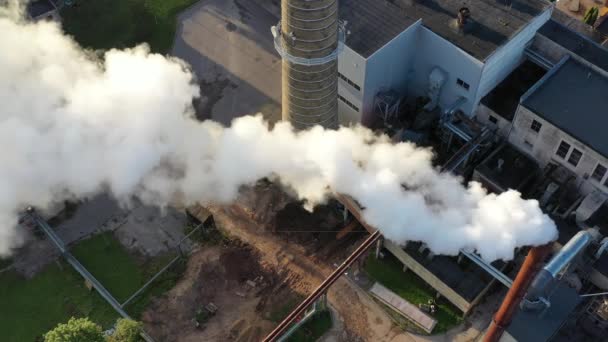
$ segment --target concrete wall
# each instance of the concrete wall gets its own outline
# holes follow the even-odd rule
[[[508,134],[511,127],[511,122],[505,119],[501,116],[488,107],[480,103],[477,108],[475,115],[476,120],[481,123],[485,125],[489,128],[495,131],[500,137],[506,138]],[[498,122],[494,123],[490,121],[490,116],[495,117]]]
[[[365,73],[365,89],[362,110],[364,116],[363,120],[367,122],[374,116],[374,99],[376,94],[383,89],[393,89],[406,96],[409,81],[413,75],[413,62],[417,48],[416,44],[418,40],[419,29],[421,26],[421,20],[418,20],[383,47],[367,58]]]
[[[580,190],[582,194],[587,194],[595,189],[599,189],[608,195],[608,188],[602,184],[606,179],[606,175],[602,182],[598,182],[590,177],[598,162],[608,168],[608,159],[598,153],[529,110],[520,104],[516,112],[513,124],[513,128],[508,138],[509,142],[536,160],[541,168],[545,167],[549,162],[553,162],[562,165],[577,175],[577,181],[580,186]],[[566,161],[568,160],[573,147],[577,148],[583,154],[576,168]],[[571,149],[565,159],[563,159],[555,154],[561,141],[564,141],[571,145]],[[530,129],[531,124],[534,119],[543,125],[538,133]]]
[[[497,50],[485,61],[475,103],[479,102],[481,98],[491,91],[495,87],[524,60],[524,51],[529,42],[533,39],[538,29],[550,19],[553,7],[549,7],[544,13],[534,19],[518,32],[516,36],[511,39],[508,43],[502,46]]]
[[[417,41],[415,46],[416,54],[414,61],[414,68],[415,72],[413,79],[408,85],[409,93],[418,96],[425,96],[428,88],[428,76],[434,67],[438,67],[447,73],[448,76],[442,90],[440,98],[439,105],[444,108],[449,106],[461,96],[466,97],[469,101],[461,108],[465,113],[473,115],[474,103],[477,99],[477,91],[482,72],[483,64],[479,61],[443,38],[424,27],[420,27]],[[456,84],[458,77],[471,86],[468,91]]]
[[[359,86],[362,90],[358,91],[340,78],[338,80],[338,94],[352,103],[359,108],[359,112],[356,112],[342,101],[338,99],[338,111],[340,124],[345,126],[361,122],[361,110],[363,106],[363,93],[365,89],[366,59],[361,56],[347,46],[345,46],[338,59],[338,71]]]
[[[568,55],[570,56],[582,64],[607,77],[608,77],[608,72],[596,66],[574,52],[569,50],[540,34],[537,34],[534,38],[531,46],[534,51],[536,51],[544,57],[555,64],[556,64],[563,58]]]

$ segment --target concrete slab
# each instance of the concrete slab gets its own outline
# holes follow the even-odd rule
[[[375,283],[370,290],[370,293],[399,312],[425,330],[426,332],[431,333],[437,322],[435,319],[423,312],[417,307],[380,284],[379,283]]]
[[[188,62],[201,83],[202,98],[197,107],[197,116],[201,119],[211,119],[227,125],[236,117],[256,113],[263,110],[266,118],[273,122],[280,118],[281,85],[281,59],[274,49],[270,27],[278,22],[278,17],[253,0],[202,0],[178,16],[178,26],[172,54]]]

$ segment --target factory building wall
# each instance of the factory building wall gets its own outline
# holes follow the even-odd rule
[[[363,96],[365,89],[365,80],[366,60],[361,56],[347,46],[349,40],[343,50],[338,59],[338,70],[339,74],[338,81],[338,112],[340,124],[346,126],[361,122],[361,112],[363,101]],[[359,90],[355,89],[359,86]]]
[[[524,51],[526,47],[533,39],[538,29],[550,19],[553,7],[549,7],[548,9],[529,23],[523,28],[506,44],[502,46],[489,57],[485,61],[475,103],[478,104],[482,97],[489,93],[493,89],[524,60]]]
[[[508,134],[511,127],[511,122],[505,119],[501,116],[488,107],[481,103],[480,103],[477,108],[475,115],[476,120],[481,123],[485,125],[490,129],[494,130],[500,137],[506,138]]]
[[[428,89],[428,77],[434,67],[439,67],[446,73],[447,77],[442,89],[439,101],[439,106],[445,109],[455,102],[461,96],[469,99],[461,108],[466,114],[473,115],[474,103],[477,99],[477,91],[483,66],[481,62],[443,38],[426,28],[421,26],[419,30],[418,39],[415,45],[414,71],[412,80],[408,85],[409,94],[417,96],[425,96]],[[468,90],[457,83],[459,79],[468,84]]]
[[[548,163],[552,162],[563,166],[574,173],[577,177],[577,183],[580,187],[580,192],[586,195],[597,188],[608,195],[608,188],[604,183],[608,181],[608,171],[604,176],[600,182],[591,177],[598,163],[608,168],[608,159],[560,129],[534,113],[525,107],[520,105],[517,110],[513,123],[513,127],[508,138],[509,142],[536,160],[541,168],[545,167]],[[576,166],[571,165],[568,160],[574,148],[582,152],[582,156]],[[563,140],[571,146],[565,158],[556,155],[558,148]],[[530,128],[534,119],[542,125],[538,133]]]
[[[376,52],[367,58],[367,62],[365,70],[365,89],[363,101],[363,122],[369,122],[374,119],[374,99],[377,93],[382,90],[393,89],[404,95],[407,93],[408,83],[413,76],[414,71],[413,64],[417,47],[416,45],[421,25],[421,19],[413,24]]]

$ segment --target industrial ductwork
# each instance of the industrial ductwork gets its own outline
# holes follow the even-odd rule
[[[579,232],[570,240],[563,247],[538,273],[532,282],[521,304],[522,309],[527,310],[542,310],[547,308],[551,305],[548,299],[550,290],[557,279],[559,274],[570,264],[574,261],[577,256],[589,246],[589,244],[597,239],[599,235],[597,231],[593,229],[588,229]]]

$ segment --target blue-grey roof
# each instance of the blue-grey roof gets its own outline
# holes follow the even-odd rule
[[[608,71],[608,50],[592,41],[587,37],[571,29],[552,19],[540,28],[538,32],[539,33],[557,44],[574,53],[593,64],[604,70]]]
[[[572,288],[560,281],[556,287],[550,298],[551,306],[541,316],[539,311],[526,311],[520,310],[516,313],[510,325],[506,331],[518,341],[548,341],[559,329],[568,316],[580,301],[578,293]]]
[[[522,105],[602,155],[608,158],[608,139],[606,133],[606,127],[608,127],[608,79],[589,67],[585,66],[571,58],[565,60],[557,65],[534,87],[523,98]]]
[[[32,18],[36,18],[47,13],[52,11],[55,10],[55,6],[48,0],[37,0],[35,1],[29,2],[27,5],[27,12]]]

